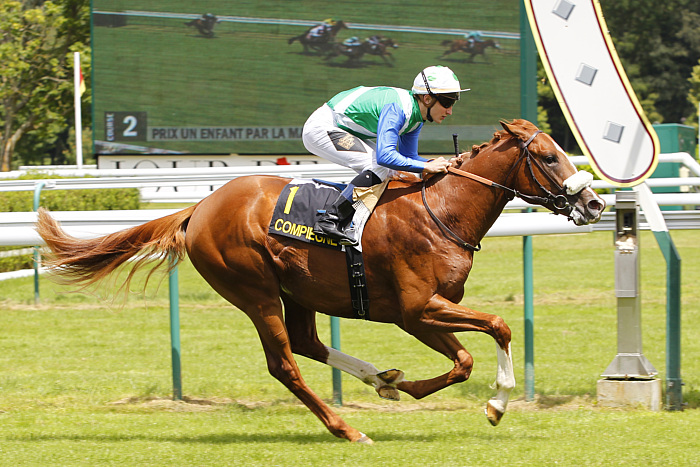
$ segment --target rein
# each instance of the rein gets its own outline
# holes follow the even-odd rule
[[[539,129],[526,142],[518,141],[522,152],[520,156],[511,169],[506,179],[510,178],[510,174],[519,166],[523,159],[525,159],[532,178],[535,182],[545,193],[546,197],[524,194],[514,189],[500,184],[475,174],[448,166],[448,173],[464,177],[478,182],[488,186],[498,188],[506,192],[508,201],[517,197],[531,204],[546,204],[551,202],[560,214],[569,216],[571,209],[568,199],[561,193],[565,193],[565,188],[560,186],[538,163],[528,148],[530,144],[538,134],[543,133]],[[422,184],[421,192],[423,203],[428,213],[444,234],[453,241],[464,248],[473,252],[480,251],[481,247],[480,243],[475,246],[463,240],[440,220],[431,209],[427,202],[426,193],[426,179]],[[544,187],[537,178],[532,167],[533,162],[538,168],[553,185],[559,187],[559,195],[555,195]],[[455,138],[455,149],[458,155],[457,143]]]

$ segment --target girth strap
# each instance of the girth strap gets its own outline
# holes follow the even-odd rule
[[[346,258],[348,273],[352,306],[355,318],[369,320],[369,296],[367,286],[363,257],[362,252],[350,246],[345,246]]]

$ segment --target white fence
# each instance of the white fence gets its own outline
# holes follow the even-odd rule
[[[315,178],[333,182],[346,183],[356,175],[352,170],[333,164],[301,164],[286,166],[239,166],[210,168],[146,169],[82,169],[53,167],[39,170],[65,177],[83,177],[87,175],[97,178],[84,178],[41,180],[10,180],[0,181],[0,191],[34,191],[39,182],[46,184],[41,190],[60,189],[115,188],[139,188],[142,200],[148,202],[171,203],[196,203],[230,180],[241,176],[258,174],[267,175],[278,175],[291,178]],[[651,187],[681,187],[681,193],[670,193],[660,194],[655,197],[659,205],[700,205],[700,194],[688,191],[700,185],[700,165],[688,153],[673,153],[660,155],[660,162],[672,162],[682,164],[687,172],[693,176],[678,178],[650,178],[645,182]],[[15,178],[27,173],[28,169],[1,173],[0,178]],[[507,205],[506,209],[522,209],[528,206],[525,202],[517,199]],[[576,165],[585,165],[590,162],[583,156],[575,156],[570,158]],[[593,188],[616,188],[606,182],[598,180],[593,182]],[[609,205],[612,200],[613,195],[603,197]]]
[[[123,169],[115,170],[93,169],[62,169],[52,168],[47,171],[65,176],[78,176],[91,175],[99,178],[85,178],[42,180],[0,180],[0,191],[34,191],[39,183],[45,184],[41,190],[132,187],[140,189],[144,200],[157,200],[163,202],[197,202],[225,183],[236,177],[255,174],[279,175],[292,178],[314,178],[338,182],[347,182],[356,174],[352,171],[334,164],[306,164],[287,166],[243,166],[208,168],[166,169]],[[590,232],[597,230],[613,230],[614,220],[611,213],[604,213],[602,222],[593,225],[576,226],[563,217],[541,212],[525,213],[507,211],[520,210],[529,206],[518,198],[506,206],[506,212],[499,217],[487,236],[515,236]],[[79,238],[95,237],[140,224],[176,211],[177,210],[158,210],[67,212],[52,213],[62,224],[68,233]],[[42,245],[42,241],[33,229],[37,213],[29,212],[0,213],[0,246]],[[700,185],[700,165],[688,153],[661,154],[661,162],[676,162],[684,165],[693,177],[661,179],[648,179],[645,183],[651,187],[683,187],[694,190]],[[670,229],[700,229],[700,211],[693,210],[686,211],[664,211],[664,216]],[[654,194],[654,200],[661,205],[700,206],[700,193],[690,192]],[[580,165],[589,163],[584,156],[571,157],[574,163]],[[615,188],[604,182],[595,180],[593,188]],[[26,172],[22,170],[2,174],[16,177]],[[614,202],[614,195],[603,195],[609,206]],[[649,229],[642,215],[640,228]]]

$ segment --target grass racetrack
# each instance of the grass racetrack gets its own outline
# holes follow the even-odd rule
[[[534,237],[535,299],[535,359],[536,401],[524,402],[521,238],[486,238],[466,287],[465,305],[502,315],[513,329],[513,351],[517,382],[508,411],[498,428],[490,426],[482,412],[497,368],[494,342],[488,336],[467,332],[459,336],[476,360],[471,379],[416,402],[404,394],[402,402],[381,401],[372,389],[349,376],[343,375],[343,407],[337,409],[347,422],[370,436],[377,443],[371,447],[353,445],[333,437],[297,399],[268,374],[257,335],[245,316],[222,301],[186,262],[180,268],[180,288],[183,389],[187,401],[172,402],[167,280],[150,285],[146,297],[130,296],[122,308],[93,295],[67,293],[65,288],[41,279],[41,305],[34,307],[32,278],[0,281],[0,465],[228,465],[437,465],[441,466],[512,465],[697,465],[700,461],[700,363],[697,336],[700,326],[700,294],[694,286],[700,270],[700,252],[695,231],[675,231],[672,235],[683,261],[682,372],[686,410],[678,412],[602,408],[595,405],[596,382],[616,353],[616,312],[612,233]],[[428,378],[448,370],[451,363],[391,325],[342,320],[342,351],[375,364],[380,369],[401,368],[409,379]],[[643,233],[641,252],[644,354],[665,377],[665,264],[651,233]],[[331,368],[299,357],[305,381],[325,400],[332,401]],[[317,317],[321,339],[330,344],[328,316]]]

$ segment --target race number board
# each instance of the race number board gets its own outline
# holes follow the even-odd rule
[[[599,177],[617,186],[633,186],[642,182],[653,173],[658,162],[659,144],[657,136],[645,115],[634,93],[615,50],[597,0],[524,0],[529,20],[541,59],[566,119],[582,150],[588,158]]]

